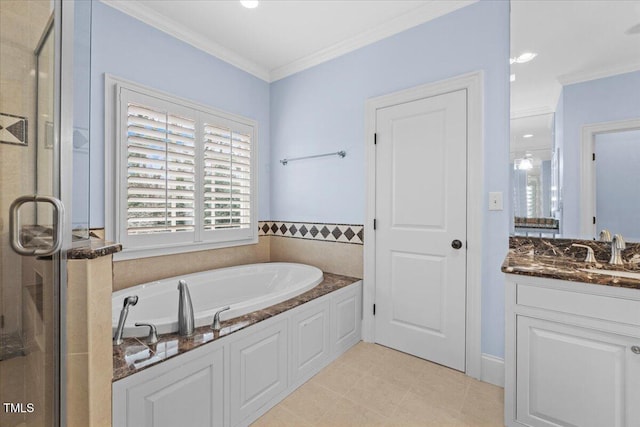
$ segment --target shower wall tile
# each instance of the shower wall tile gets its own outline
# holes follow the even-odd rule
[[[71,260],[67,261],[67,315],[66,319],[67,337],[67,423],[71,426],[105,426],[111,424],[111,400],[112,360],[109,356],[112,348],[111,335],[112,255],[107,255],[99,258]]]
[[[309,239],[274,237],[271,240],[271,262],[291,262],[302,263],[315,266],[326,272],[358,278],[363,278],[363,245],[357,244],[346,244],[334,241]]]

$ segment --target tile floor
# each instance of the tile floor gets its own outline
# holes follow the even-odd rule
[[[495,386],[472,379],[457,371],[375,344],[361,342],[303,385],[254,423],[253,427],[358,426],[484,427],[503,426],[503,389]]]

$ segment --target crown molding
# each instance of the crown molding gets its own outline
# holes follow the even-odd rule
[[[457,0],[432,2],[398,17],[377,27],[280,67],[271,70],[232,51],[206,38],[189,28],[172,22],[170,18],[158,13],[152,9],[137,2],[129,0],[99,0],[103,3],[220,59],[267,82],[272,82],[312,67],[426,22],[477,2],[478,0]]]
[[[640,70],[640,62],[620,66],[602,69],[595,71],[571,73],[558,76],[558,81],[564,86],[588,81],[612,76],[636,71]]]
[[[478,0],[454,0],[450,1],[429,2],[431,3],[411,11],[379,26],[302,58],[283,66],[272,69],[270,73],[270,81],[273,82],[338,57],[355,50],[411,28],[477,2]]]
[[[103,3],[174,37],[222,60],[236,67],[265,81],[269,82],[269,70],[262,66],[202,36],[189,28],[175,23],[165,16],[137,2],[129,0],[99,0]]]
[[[512,111],[510,115],[510,119],[517,119],[525,117],[541,115],[545,114],[554,113],[555,111],[554,109],[548,106],[543,106],[539,107],[535,107],[516,111]]]

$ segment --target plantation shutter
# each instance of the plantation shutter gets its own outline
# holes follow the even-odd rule
[[[257,229],[255,183],[255,124],[247,119],[220,112],[163,94],[119,86],[117,160],[118,179],[116,193],[117,204],[116,226],[118,233],[117,239],[122,243],[125,251],[137,251],[157,254],[186,249],[190,251],[193,245],[220,247],[232,243],[241,244],[256,243]]]
[[[195,181],[195,120],[177,115],[170,112],[133,103],[128,103],[127,108],[127,235],[134,235],[173,232],[193,232],[195,228],[195,198],[196,194]]]
[[[218,126],[204,122],[204,193],[203,226],[204,230],[235,229],[243,229],[251,227],[251,134],[226,127]]]

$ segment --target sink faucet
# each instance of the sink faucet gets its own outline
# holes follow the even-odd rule
[[[122,337],[123,335],[125,322],[128,315],[130,305],[131,306],[135,306],[138,301],[138,296],[129,296],[124,298],[122,311],[121,309],[118,325],[115,334],[113,338],[113,345],[119,345],[123,343]]]
[[[179,295],[178,318],[178,329],[179,335],[187,337],[193,335],[194,331],[194,316],[191,298],[187,284],[185,280],[179,280],[178,285]]]
[[[610,242],[612,241],[612,237],[610,231],[606,229],[604,229],[600,232],[599,236],[599,240],[605,242]]]
[[[626,248],[626,244],[623,238],[620,234],[615,234],[611,242],[611,256],[609,264],[614,265],[623,265],[623,260],[621,255],[623,250]]]

